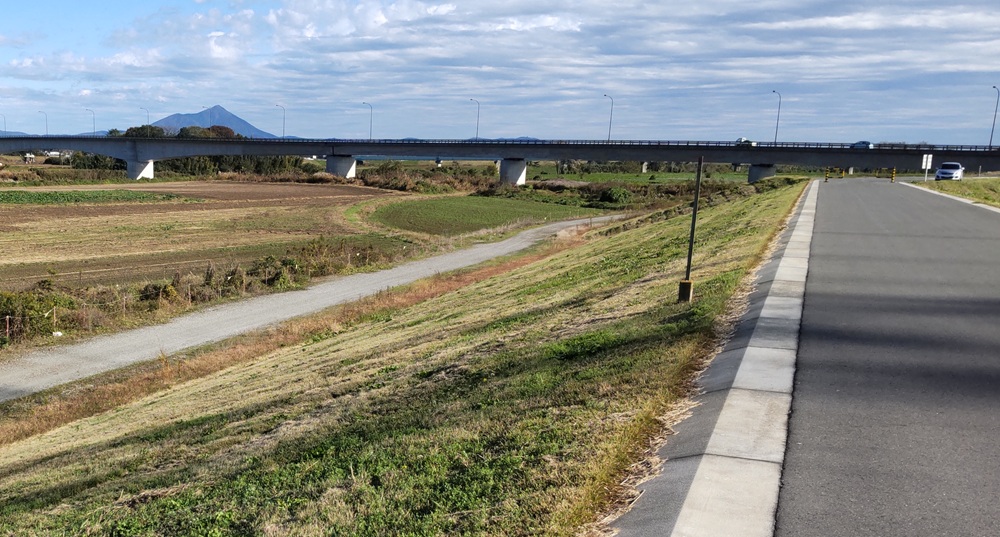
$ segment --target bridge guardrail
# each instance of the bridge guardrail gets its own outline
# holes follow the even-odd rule
[[[855,150],[860,152],[886,150],[901,150],[905,151],[922,150],[930,152],[937,151],[1000,151],[1000,145],[989,146],[979,145],[949,145],[893,143],[876,143],[872,149],[854,147],[855,143],[805,142],[757,142],[753,145],[732,141],[639,140],[551,140],[529,139],[404,139],[272,138],[172,138],[116,137],[85,135],[62,136],[58,135],[36,135],[18,136],[0,135],[0,139],[35,139],[39,140],[88,139],[113,139],[143,141],[191,142],[272,144],[276,143],[285,144],[406,145],[468,146],[472,145],[491,146],[534,146],[557,145],[584,146],[641,146],[731,148],[736,147],[750,151],[762,149],[834,149]]]

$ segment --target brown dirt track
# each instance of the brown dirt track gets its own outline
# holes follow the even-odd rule
[[[36,191],[83,190],[131,190],[174,194],[188,199],[179,202],[52,205],[6,205],[0,209],[0,289],[21,289],[45,277],[81,283],[134,281],[139,279],[169,277],[176,271],[204,270],[209,262],[223,265],[255,259],[265,255],[282,255],[289,246],[320,236],[345,235],[357,233],[345,220],[342,212],[351,205],[392,193],[370,188],[345,185],[202,181],[194,182],[83,185],[23,188]]]

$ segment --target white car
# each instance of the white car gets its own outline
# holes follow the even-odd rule
[[[943,162],[937,170],[935,177],[935,180],[960,180],[963,178],[964,168],[960,163],[954,162]]]

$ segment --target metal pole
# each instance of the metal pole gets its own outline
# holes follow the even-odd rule
[[[91,109],[87,108],[89,109],[84,109],[91,112],[92,113],[92,117],[93,127],[92,134],[96,136],[96,116],[95,112]]]
[[[477,115],[476,130],[475,141],[476,139],[478,142],[479,136],[480,112],[481,107],[480,103],[477,99],[471,98],[469,100],[476,102],[477,106]]]
[[[778,128],[780,121],[780,117],[782,98],[781,94],[775,90],[772,90],[772,92],[778,95],[779,99],[777,114],[775,131],[774,142],[777,143],[778,135]]]
[[[1,114],[0,115],[3,119],[3,124],[4,126],[3,131],[6,136],[7,128],[6,123],[6,119],[5,115]]]
[[[372,134],[373,116],[373,107],[370,103],[366,102],[361,103],[370,107],[370,114],[369,135],[369,139],[371,142],[372,138]]]
[[[147,120],[146,125],[149,125],[150,123],[150,114],[148,109],[141,107],[140,108],[140,109],[145,111],[147,116]]]
[[[45,119],[45,134],[47,137],[48,133],[48,124],[47,113],[43,111],[39,111],[39,113],[41,113],[44,115]]]
[[[678,302],[690,302],[693,298],[693,283],[691,280],[693,257],[693,253],[700,196],[702,173],[704,162],[704,156],[698,158],[696,177],[695,192],[694,197],[687,260],[685,277],[680,284],[678,298]]]
[[[610,142],[611,138],[612,126],[613,116],[614,102],[614,98],[609,95],[605,94],[603,95],[611,100],[611,108],[609,118],[608,141]]]
[[[997,109],[1000,108],[1000,88],[994,85],[993,89],[997,90],[997,100],[995,105],[995,109],[993,121],[993,126],[991,129],[991,133],[990,137],[989,148],[992,149],[992,144],[996,121],[997,115]]]
[[[285,107],[279,104],[275,105],[283,110],[282,123],[282,139],[286,138],[285,137],[285,122],[286,112]]]

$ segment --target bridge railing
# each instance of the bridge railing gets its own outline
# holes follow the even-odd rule
[[[855,143],[736,141],[644,140],[551,140],[529,139],[417,139],[413,138],[399,139],[279,138],[175,138],[114,137],[89,135],[60,136],[56,135],[39,135],[13,136],[2,134],[0,139],[11,139],[49,141],[80,139],[85,140],[109,139],[160,142],[242,144],[273,144],[304,145],[309,144],[336,145],[417,145],[456,146],[547,146],[553,145],[588,146],[635,146],[688,147],[758,149],[790,149],[879,150],[973,152],[1000,151],[1000,145],[938,145],[922,143],[913,144],[901,143],[875,143],[871,149],[865,147],[857,148]]]

